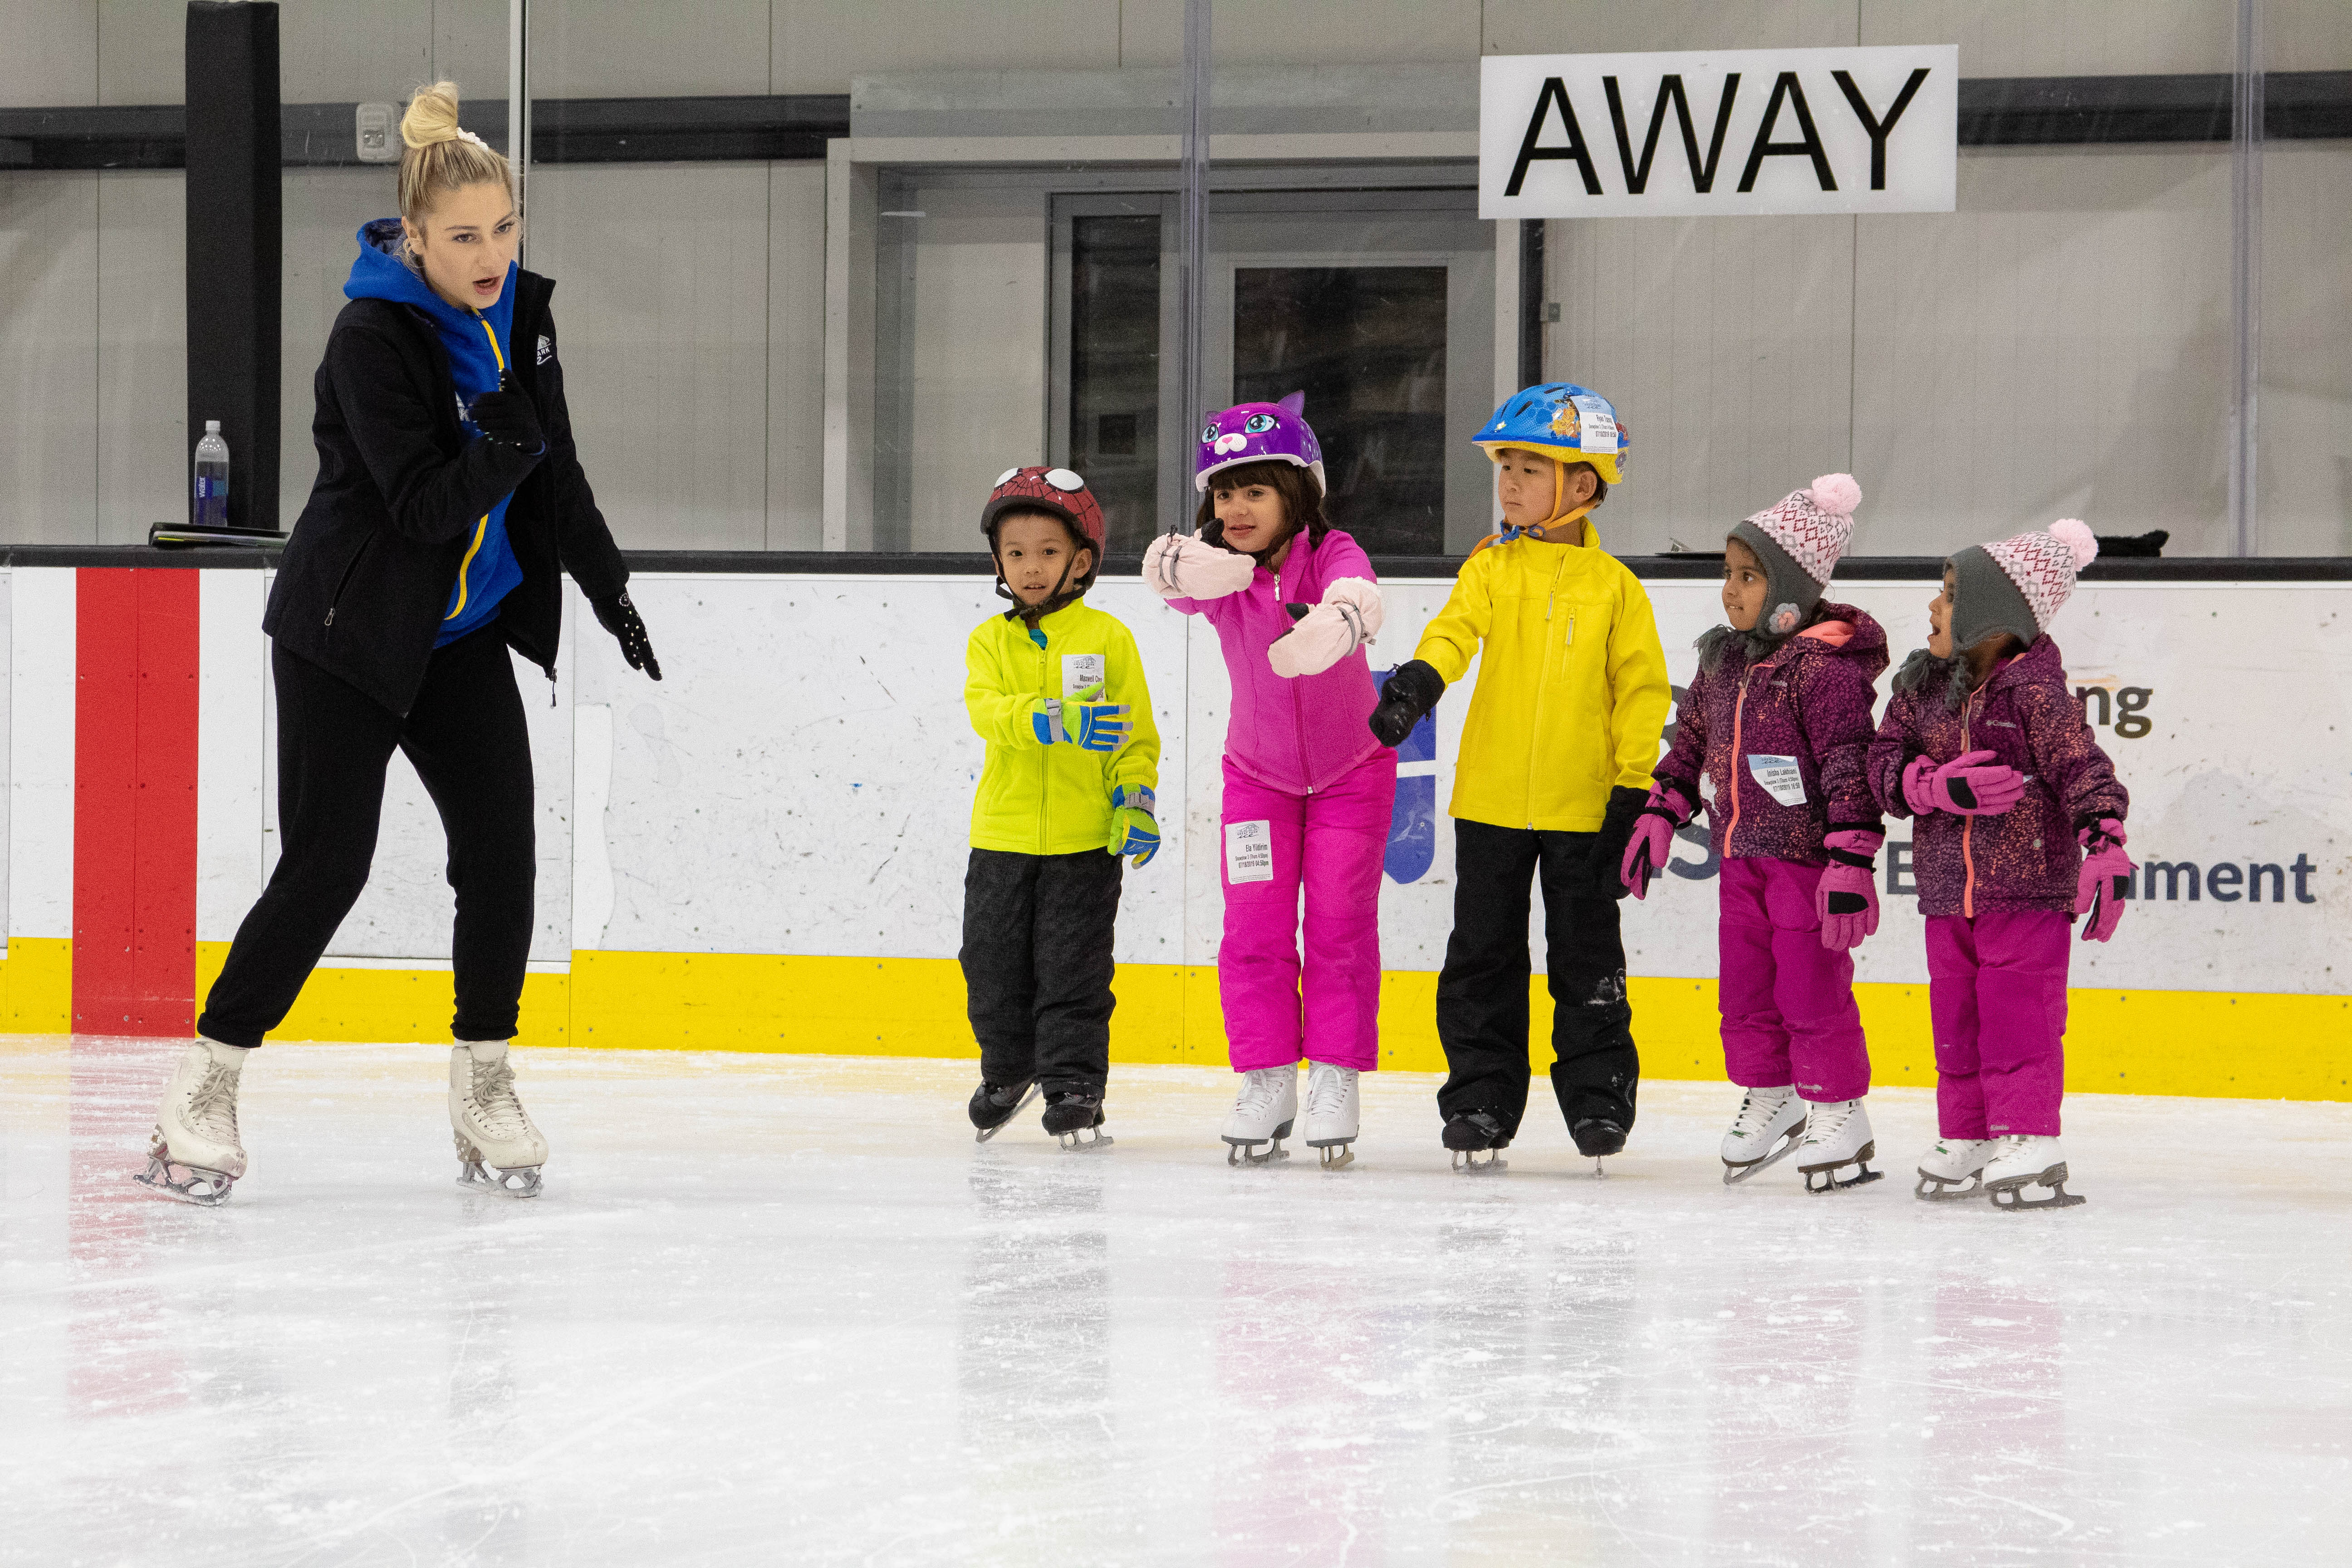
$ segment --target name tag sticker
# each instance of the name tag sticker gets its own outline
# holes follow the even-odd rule
[[[1229,885],[1272,881],[1274,874],[1269,820],[1228,823],[1223,826],[1226,880]]]
[[[1066,697],[1074,697],[1105,681],[1105,658],[1099,653],[1062,655],[1062,694]]]
[[[1798,759],[1790,756],[1750,754],[1746,759],[1751,777],[1783,806],[1802,805],[1807,799]]]
[[[1579,415],[1580,437],[1579,448],[1586,454],[1613,454],[1619,449],[1619,431],[1615,421],[1601,400],[1589,395],[1578,395],[1570,399]]]

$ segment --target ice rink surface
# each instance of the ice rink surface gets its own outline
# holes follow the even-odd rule
[[[962,1113],[974,1072],[966,1063],[572,1051],[518,1052],[520,1091],[554,1146],[543,1198],[524,1202],[457,1190],[444,1109],[446,1049],[271,1046],[246,1070],[243,1125],[254,1168],[218,1212],[159,1201],[131,1184],[173,1046],[163,1041],[0,1041],[0,1561],[11,1564],[1427,1563],[2344,1563],[2352,1528],[2352,1105],[2076,1097],[2065,1140],[2085,1207],[2027,1215],[1914,1201],[1906,1173],[1933,1130],[1927,1093],[1885,1090],[1871,1100],[1887,1181],[1808,1197],[1790,1163],[1727,1191],[1714,1147],[1736,1104],[1724,1086],[1649,1083],[1632,1146],[1598,1182],[1570,1146],[1542,1083],[1507,1174],[1474,1179],[1446,1170],[1426,1076],[1370,1078],[1358,1166],[1229,1170],[1214,1136],[1232,1076],[1196,1068],[1115,1068],[1108,1150],[1066,1154],[1024,1120],[979,1147]]]

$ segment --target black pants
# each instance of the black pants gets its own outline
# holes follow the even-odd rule
[[[961,962],[967,987],[969,1018],[981,1047],[982,1080],[999,1087],[1035,1078],[1047,1094],[1076,1091],[1100,1096],[1107,1086],[1109,1021],[1113,1012],[1113,931],[1121,887],[1122,860],[1099,849],[1042,857],[973,847],[967,868]]]
[[[1541,868],[1549,990],[1554,1005],[1552,1081],[1567,1124],[1603,1118],[1631,1130],[1640,1068],[1625,989],[1625,962],[1616,900],[1592,886],[1587,867],[1597,835],[1512,829],[1457,819],[1454,921],[1437,991],[1437,1025],[1450,1069],[1438,1099],[1442,1116],[1481,1110],[1496,1115],[1514,1136],[1524,1113],[1530,1078],[1528,929],[1531,879]]]
[[[434,652],[414,708],[405,720],[314,664],[273,645],[272,664],[278,714],[279,860],[265,890],[244,921],[197,1025],[198,1033],[230,1045],[252,1047],[281,1022],[339,926],[365,887],[377,838],[386,768],[395,747],[407,755],[439,812],[448,842],[447,879],[456,895],[453,953],[456,1038],[494,1040],[514,1036],[534,921],[535,858],[532,765],[524,712],[503,637],[493,625]]]

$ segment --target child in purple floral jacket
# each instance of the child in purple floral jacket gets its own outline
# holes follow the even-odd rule
[[[1744,1180],[1795,1151],[1809,1190],[1824,1191],[1877,1178],[1864,1163],[1876,1155],[1864,1106],[1871,1068],[1852,984],[1851,950],[1878,923],[1873,858],[1884,835],[1866,774],[1876,678],[1889,663],[1885,631],[1862,610],[1821,599],[1851,533],[1860,490],[1849,475],[1828,475],[1733,527],[1727,540],[1723,603],[1727,621],[1699,639],[1700,668],[1678,708],[1676,730],[1621,871],[1637,899],[1665,859],[1672,834],[1701,808],[1700,773],[1712,781],[1711,846],[1721,858],[1718,1002],[1728,1075],[1747,1093],[1721,1149],[1727,1184]]]
[[[1966,1198],[1987,1193],[2002,1208],[2064,1206],[2084,1200],[2063,1191],[2069,1172],[2059,1144],[2069,931],[2074,914],[2087,914],[2083,938],[2105,942],[2116,928],[2132,865],[2123,849],[2128,798],[2069,688],[2059,650],[2045,630],[2098,548],[2086,525],[2071,520],[1956,554],[1945,565],[1942,592],[1930,606],[1930,644],[1906,661],[1868,759],[1871,789],[1889,815],[1916,818],[1913,859],[1927,932],[1941,1139],[1920,1163],[1920,1198]]]

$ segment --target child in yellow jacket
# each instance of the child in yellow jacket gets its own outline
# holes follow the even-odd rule
[[[982,1052],[982,1082],[968,1108],[981,1141],[987,1141],[1041,1088],[1047,1100],[1042,1124],[1068,1148],[1103,1143],[1115,923],[1125,854],[1144,866],[1159,847],[1154,799],[1160,748],[1141,659],[1126,626],[1082,602],[1098,570],[1106,534],[1098,505],[1075,471],[1037,467],[1008,470],[993,489],[982,517],[1008,608],[974,629],[967,645],[966,708],[987,750],[973,808],[961,958],[970,1016]]]
[[[1438,1096],[1445,1144],[1461,1167],[1490,1167],[1517,1132],[1529,1086],[1528,924],[1531,879],[1541,870],[1555,1059],[1550,1077],[1579,1152],[1596,1160],[1621,1151],[1633,1121],[1639,1067],[1625,986],[1618,865],[1649,790],[1672,695],[1652,607],[1639,580],[1600,544],[1587,516],[1622,479],[1627,439],[1611,403],[1582,386],[1552,383],[1517,394],[1475,438],[1494,462],[1506,527],[1465,561],[1446,606],[1426,629],[1412,658],[1386,681],[1370,725],[1383,743],[1397,745],[1477,656],[1480,671],[1465,726],[1449,813],[1455,818],[1456,882],[1454,926],[1438,986],[1437,1023],[1450,1073]]]

